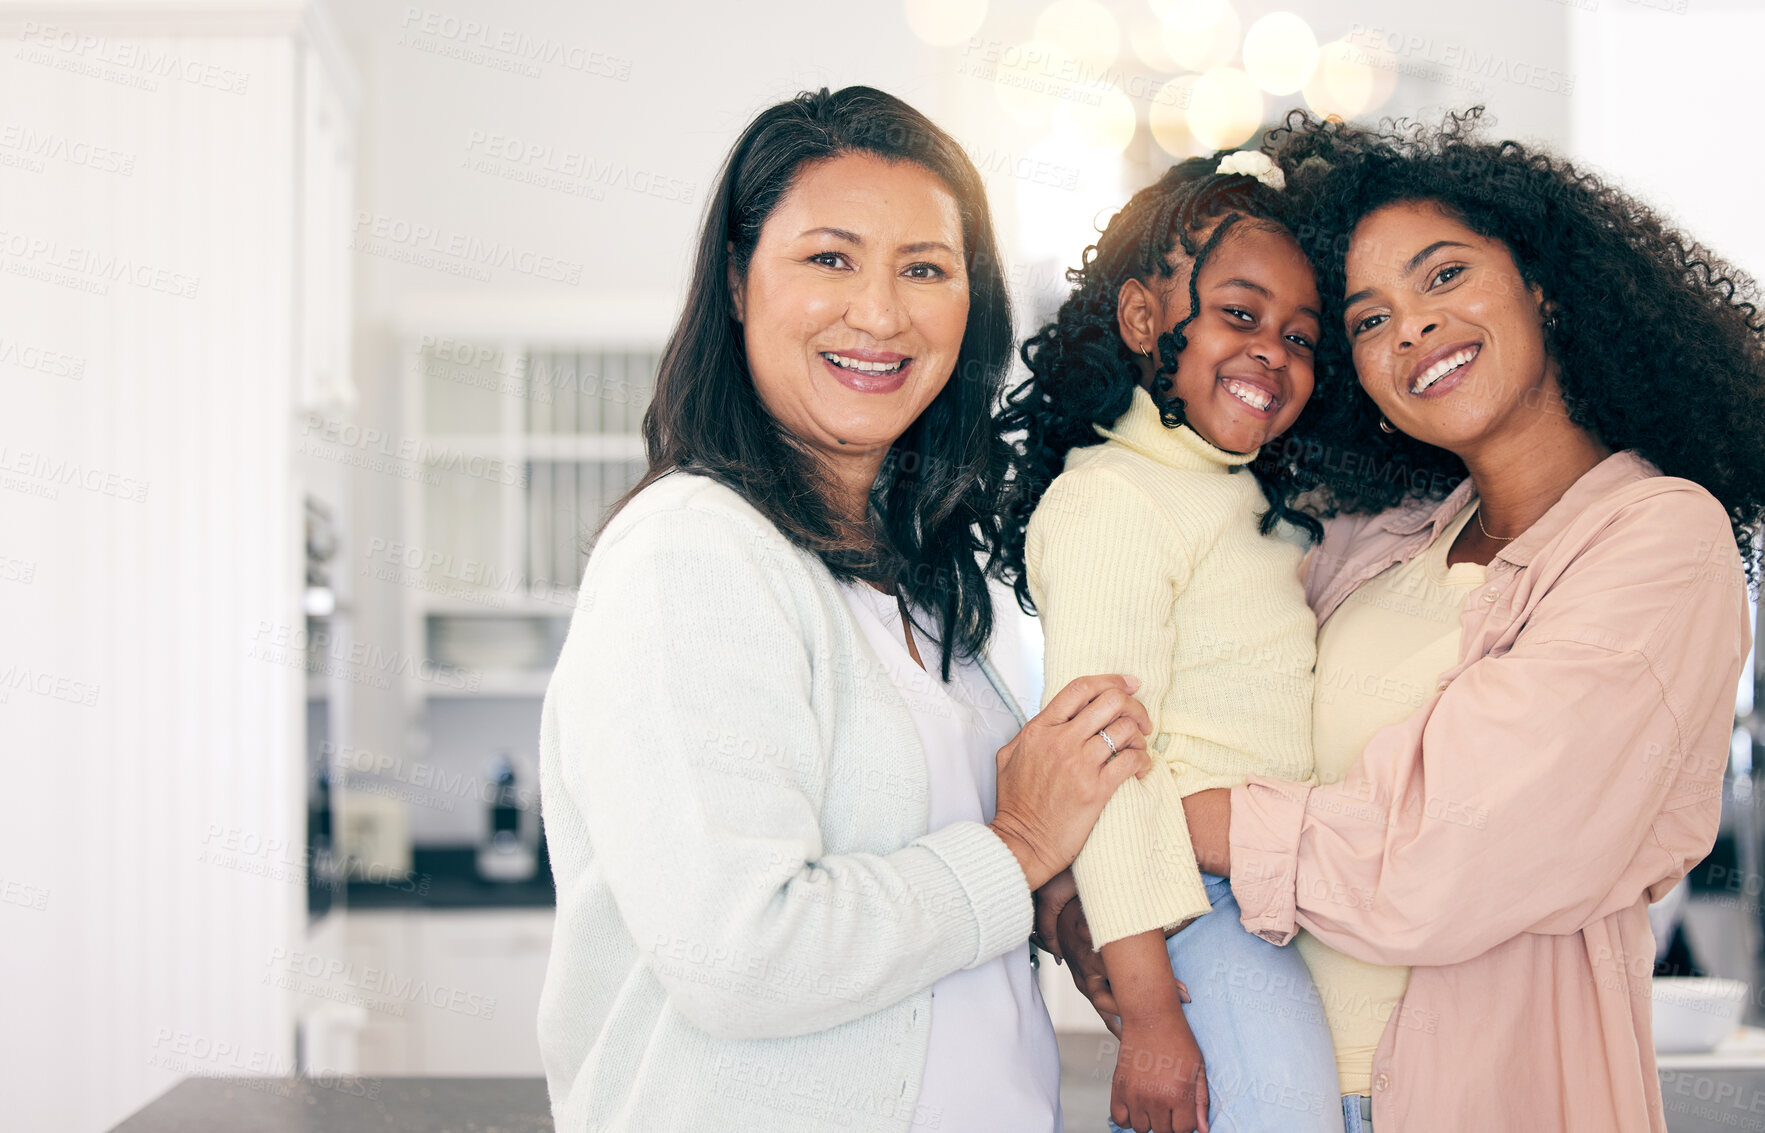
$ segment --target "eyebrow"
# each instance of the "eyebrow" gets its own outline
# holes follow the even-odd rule
[[[1223,287],[1234,287],[1250,291],[1272,300],[1274,295],[1265,287],[1252,281],[1240,278],[1232,278],[1222,281],[1216,286]],[[1298,307],[1300,313],[1309,315],[1321,323],[1323,318],[1319,312],[1309,307]]]
[[[1409,259],[1405,265],[1403,274],[1407,275],[1412,272],[1424,261],[1435,252],[1444,247],[1455,247],[1470,248],[1468,244],[1451,240],[1439,240],[1425,247]],[[1373,294],[1372,289],[1364,289],[1345,298],[1342,304],[1345,308]]]
[[[817,234],[828,235],[861,247],[865,244],[863,239],[857,234],[848,230],[827,226],[808,229],[799,234],[799,238]],[[925,241],[901,246],[898,251],[903,253],[914,254],[938,249],[955,257],[955,251],[946,244],[938,241]]]

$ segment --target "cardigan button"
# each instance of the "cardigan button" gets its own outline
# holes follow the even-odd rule
[[[1384,1073],[1379,1073],[1373,1080],[1374,1090],[1383,1091],[1389,1088],[1390,1084],[1390,1079],[1388,1075]]]
[[[1437,683],[1437,689],[1443,691],[1447,689],[1450,683],[1448,680],[1442,679]]]

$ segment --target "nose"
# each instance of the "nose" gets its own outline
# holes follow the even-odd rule
[[[1427,335],[1437,329],[1439,324],[1431,312],[1416,310],[1394,312],[1394,317],[1397,321],[1399,348],[1406,349],[1415,346]]]
[[[1290,360],[1290,354],[1285,341],[1278,332],[1271,330],[1259,335],[1250,346],[1250,355],[1271,370],[1280,370],[1286,368]]]
[[[886,270],[859,271],[844,320],[850,328],[863,332],[880,342],[894,337],[910,326],[910,319],[896,290],[897,280]]]

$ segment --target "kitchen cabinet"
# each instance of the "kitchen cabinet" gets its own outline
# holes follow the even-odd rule
[[[554,923],[551,909],[350,911],[335,949],[302,960],[297,969],[317,974],[301,989],[324,1004],[321,1026],[308,1036],[306,1069],[310,1073],[376,1076],[405,1075],[529,1076],[543,1073],[537,1038],[537,1012]]]

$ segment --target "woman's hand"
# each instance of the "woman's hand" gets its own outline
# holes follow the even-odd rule
[[[1115,1000],[1102,953],[1095,949],[1080,899],[1076,898],[1066,903],[1057,920],[1057,938],[1077,989],[1089,1000],[1111,1034],[1120,1040],[1122,1033],[1119,1006]]]
[[[1231,791],[1225,787],[1194,792],[1183,799],[1184,812],[1197,864],[1201,869],[1221,877],[1230,877],[1230,841]]]
[[[990,826],[1016,857],[1032,890],[1039,888],[1073,862],[1105,804],[1125,779],[1146,774],[1152,767],[1145,743],[1152,724],[1145,708],[1131,696],[1139,680],[1115,674],[1074,679],[998,753],[998,790],[996,815]]]

